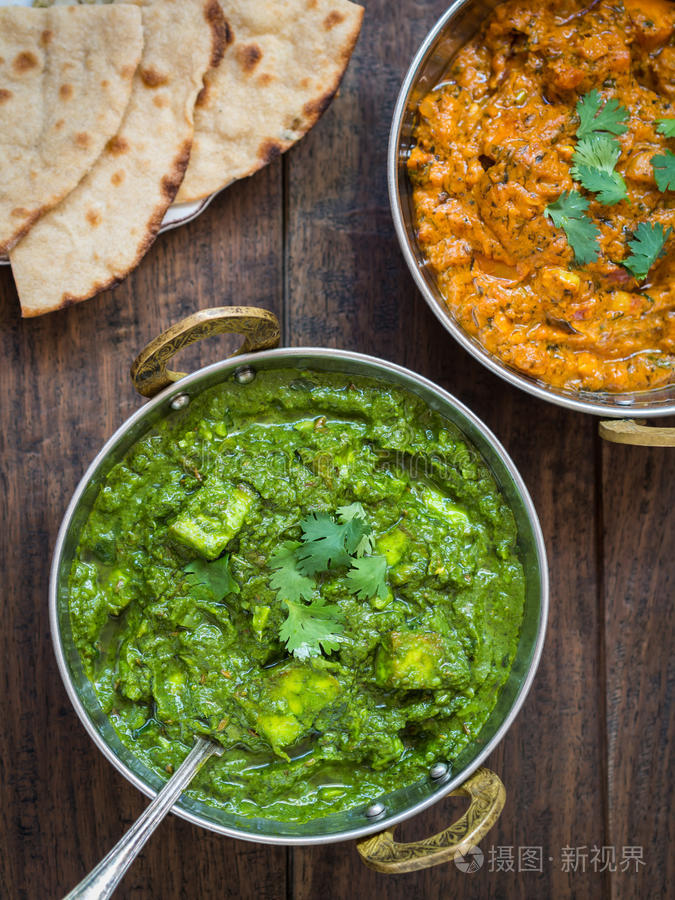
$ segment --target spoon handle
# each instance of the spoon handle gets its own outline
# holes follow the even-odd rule
[[[183,791],[206,760],[215,753],[219,753],[220,749],[214,742],[198,737],[193,748],[180,766],[135,823],[105,857],[63,900],[103,900],[109,898],[130,865],[141,850],[150,836],[172,807]]]

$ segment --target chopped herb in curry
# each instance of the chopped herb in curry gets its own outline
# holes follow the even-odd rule
[[[441,292],[458,323],[507,364],[554,386],[590,391],[639,391],[671,383],[675,378],[675,114],[675,4],[668,0],[603,0],[589,4],[580,0],[511,0],[496,7],[479,35],[459,51],[445,80],[420,103],[416,139],[409,161],[419,244],[436,271]]]
[[[146,434],[106,476],[84,529],[69,579],[69,604],[74,638],[86,672],[122,741],[157,773],[174,770],[186,754],[195,734],[206,734],[224,745],[224,755],[211,761],[190,788],[192,796],[240,814],[301,822],[354,806],[426,777],[431,763],[454,759],[481,731],[512,668],[523,613],[524,582],[514,518],[481,457],[454,426],[407,392],[362,378],[280,371],[262,372],[246,387],[232,381],[208,390]]]

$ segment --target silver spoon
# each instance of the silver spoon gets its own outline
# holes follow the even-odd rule
[[[197,737],[194,746],[181,765],[130,829],[105,857],[63,900],[103,900],[110,897],[127,870],[156,828],[205,762],[214,754],[219,755],[223,752],[222,747],[210,740]]]

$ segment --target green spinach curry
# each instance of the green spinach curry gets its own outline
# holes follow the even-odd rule
[[[82,534],[68,585],[73,634],[85,671],[123,743],[155,771],[170,774],[186,755],[195,734],[206,734],[223,745],[225,754],[211,760],[189,789],[194,797],[240,814],[300,823],[354,806],[424,778],[434,761],[451,760],[480,733],[513,663],[523,611],[524,581],[513,516],[480,455],[450,423],[404,390],[358,377],[291,371],[264,371],[244,387],[233,380],[208,390],[148,432],[107,475]]]

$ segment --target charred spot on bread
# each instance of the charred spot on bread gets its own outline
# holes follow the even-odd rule
[[[174,198],[183,179],[189,160],[192,143],[192,139],[188,139],[183,144],[173,163],[173,170],[162,178],[161,185],[162,195],[171,202]]]
[[[138,69],[141,79],[146,86],[152,89],[162,86],[168,83],[169,79],[168,75],[162,73],[151,67],[146,67]]]
[[[119,135],[114,135],[108,142],[106,146],[107,151],[115,155],[121,155],[125,153],[130,149],[127,141]]]
[[[29,71],[37,67],[39,63],[37,58],[31,51],[23,51],[16,56],[13,63],[13,67],[16,73],[21,74]]]
[[[233,41],[233,33],[226,19],[222,8],[218,0],[211,0],[207,4],[204,10],[204,16],[212,31],[212,48],[210,62],[210,67],[217,67],[220,63],[222,59],[226,48]]]
[[[314,121],[318,119],[323,114],[330,104],[336,92],[336,88],[327,92],[320,97],[305,104],[302,111],[309,120]]]
[[[243,70],[247,73],[252,72],[262,58],[262,51],[257,44],[253,43],[238,48],[237,53],[237,59]]]
[[[209,82],[206,81],[200,91],[197,97],[195,104],[196,107],[201,107],[205,106],[208,100],[210,92]]]
[[[325,18],[323,23],[325,30],[330,30],[337,25],[344,21],[344,15],[336,11],[332,11]]]
[[[280,156],[283,151],[283,147],[277,141],[269,140],[262,143],[259,148],[257,157],[265,166]]]

